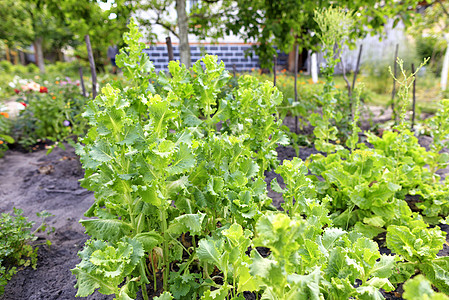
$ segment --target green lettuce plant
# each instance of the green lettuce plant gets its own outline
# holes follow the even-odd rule
[[[419,145],[418,140],[407,128],[406,111],[408,104],[408,90],[415,74],[408,75],[399,61],[402,76],[400,82],[400,97],[402,105],[401,109],[400,122],[394,130],[386,131],[379,137],[371,133],[365,133],[367,140],[374,148],[370,148],[358,142],[358,133],[360,129],[356,126],[357,112],[352,127],[352,134],[347,142],[348,149],[342,149],[325,157],[319,154],[310,156],[308,165],[312,173],[324,178],[323,182],[316,177],[312,177],[318,188],[317,192],[320,198],[328,195],[332,198],[331,207],[333,221],[338,227],[349,228],[353,226],[368,236],[373,237],[380,233],[391,224],[400,224],[407,220],[412,220],[418,217],[410,207],[425,217],[428,222],[436,223],[447,213],[447,188],[442,184],[435,182],[436,176],[431,166],[435,158],[434,152],[428,151]],[[413,197],[420,197],[416,203],[409,201]]]
[[[282,169],[278,169],[286,184],[285,188],[281,188],[275,181],[271,182],[286,199],[294,198],[296,202],[285,206],[285,213],[268,213],[258,220],[256,227],[256,233],[253,242],[255,247],[265,247],[269,249],[269,257],[262,257],[257,248],[251,251],[251,257],[250,274],[254,276],[256,283],[263,289],[262,299],[347,299],[351,297],[375,299],[384,299],[378,289],[392,290],[393,286],[388,279],[392,274],[392,270],[394,266],[394,257],[380,254],[376,243],[356,232],[348,232],[333,226],[326,205],[330,198],[320,201],[315,198],[315,185],[304,176],[308,170],[300,159],[294,158],[292,162],[284,161]]]
[[[130,30],[124,38],[128,45],[116,59],[129,82],[129,86],[107,85],[99,96],[87,104],[85,115],[91,127],[76,150],[86,171],[82,185],[95,193],[95,202],[85,215],[94,218],[80,221],[92,239],[79,254],[82,260],[72,272],[77,278],[78,296],[88,296],[98,289],[101,293],[133,298],[140,288],[144,298],[148,298],[147,285],[152,281],[153,294],[158,291],[157,282],[160,271],[164,290],[179,298],[207,296],[216,284],[210,279],[209,261],[202,256],[200,250],[209,236],[217,235],[217,230],[236,223],[249,229],[253,228],[264,210],[271,207],[262,174],[277,162],[275,148],[280,143],[286,143],[285,135],[279,130],[280,122],[271,116],[282,97],[270,83],[261,84],[248,77],[240,78],[239,87],[232,93],[223,98],[221,91],[230,77],[222,62],[218,63],[215,56],[206,56],[188,69],[177,62],[169,62],[169,75],[162,73],[157,75],[149,58],[141,53],[146,45],[138,42],[140,36],[137,26],[131,21]],[[200,268],[201,273],[191,271]]]
[[[394,225],[388,226],[386,240],[388,248],[394,253],[400,257],[400,262],[398,265],[398,273],[394,276],[393,281],[397,283],[403,282],[416,274],[422,274],[435,286],[443,293],[449,294],[449,256],[438,257],[437,254],[443,247],[445,240],[445,233],[439,227],[431,228],[427,228],[427,224],[422,221],[414,221],[401,226]]]
[[[432,287],[430,282],[422,275],[418,275],[407,281],[404,285],[404,289],[403,298],[407,300],[445,300],[449,299],[449,297],[442,293],[435,292]]]

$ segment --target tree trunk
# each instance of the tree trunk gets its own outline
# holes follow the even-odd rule
[[[42,47],[43,38],[41,37],[37,37],[34,42],[35,54],[36,59],[36,63],[39,68],[40,72],[43,73],[45,72],[44,59]]]
[[[26,61],[25,54],[24,52],[19,50],[19,55],[20,61],[22,65],[26,65]]]
[[[191,65],[190,47],[188,39],[188,21],[186,11],[186,0],[176,0],[176,7],[178,19],[177,23],[179,30],[179,38],[180,42],[179,45],[180,57],[181,63],[187,65],[185,66],[189,68]]]
[[[58,60],[62,62],[64,62],[64,57],[63,53],[61,49],[57,49]]]
[[[441,89],[446,91],[448,78],[449,66],[449,35],[447,34],[445,34],[445,38],[447,43],[447,47],[444,58],[442,70],[441,75]]]
[[[289,72],[294,73],[295,67],[295,51],[296,43],[293,47],[293,50],[289,52],[288,61],[288,67],[287,67]]]

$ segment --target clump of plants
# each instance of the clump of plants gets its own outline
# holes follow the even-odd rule
[[[436,133],[435,145],[431,147],[433,151],[427,151],[418,144],[418,139],[410,132],[406,118],[408,103],[408,91],[416,73],[408,75],[403,68],[402,60],[397,60],[402,74],[400,79],[395,78],[400,85],[399,98],[402,104],[399,124],[392,131],[384,131],[382,137],[368,134],[368,141],[374,148],[370,148],[358,142],[357,127],[353,122],[353,135],[347,142],[348,149],[341,149],[325,157],[321,155],[314,155],[309,158],[309,166],[312,173],[321,176],[325,181],[312,177],[318,188],[317,192],[320,198],[332,197],[330,204],[331,218],[336,226],[347,229],[352,228],[368,237],[373,238],[386,231],[386,246],[396,254],[398,272],[390,278],[393,283],[401,283],[418,273],[424,274],[440,291],[447,292],[449,286],[443,278],[449,278],[449,272],[439,270],[447,269],[448,257],[437,257],[437,253],[443,248],[445,236],[439,227],[430,229],[428,223],[437,224],[448,215],[447,187],[439,181],[439,176],[434,173],[439,167],[447,164],[447,155],[439,153],[442,148],[440,134],[444,135],[448,120],[442,121],[440,133]],[[437,119],[445,113],[444,108],[437,114]]]
[[[86,98],[81,95],[80,88],[76,82],[60,81],[50,84],[46,86],[42,86],[35,82],[31,81],[26,84],[21,86],[21,90],[17,90],[19,97],[17,100],[23,107],[14,123],[13,131],[13,135],[18,144],[25,148],[29,148],[38,142],[47,140],[56,143],[61,146],[64,141],[70,142],[79,135],[84,134],[87,125],[81,116],[81,112],[83,111]]]
[[[309,121],[314,127],[314,134],[316,138],[315,145],[317,150],[329,153],[341,149],[341,146],[336,144],[339,140],[338,133],[346,133],[349,126],[352,114],[349,99],[340,91],[335,86],[333,78],[335,68],[340,59],[340,52],[350,30],[354,23],[351,13],[339,8],[329,8],[315,11],[315,15],[314,19],[321,31],[317,33],[322,43],[322,50],[326,61],[326,65],[321,71],[325,79],[325,82],[322,93],[318,98],[323,112],[312,114]]]
[[[13,138],[10,136],[11,124],[9,117],[9,113],[5,112],[0,112],[0,159],[4,154],[4,153],[8,148],[8,144],[11,144],[15,142]]]
[[[17,273],[20,268],[31,267],[35,270],[37,262],[37,255],[38,247],[29,244],[37,239],[35,233],[39,231],[47,231],[48,228],[45,222],[46,218],[52,215],[44,211],[36,215],[42,219],[42,223],[33,233],[31,230],[35,222],[30,222],[27,217],[23,216],[23,210],[14,208],[14,214],[2,213],[0,217],[0,297],[4,292],[4,288],[13,275]],[[51,245],[50,241],[48,239],[46,244]]]
[[[274,209],[266,193],[266,185],[263,179],[264,171],[277,164],[276,145],[288,143],[286,136],[280,129],[281,120],[275,119],[276,107],[282,100],[282,94],[268,82],[260,83],[249,75],[239,78],[238,88],[224,97],[218,97],[230,78],[222,62],[218,63],[215,56],[206,56],[188,69],[177,62],[170,62],[168,67],[170,76],[155,74],[153,64],[142,52],[145,45],[138,42],[140,34],[133,22],[124,40],[129,44],[116,59],[131,84],[123,89],[109,84],[102,90],[102,94],[87,104],[85,115],[91,127],[77,150],[86,172],[82,185],[95,192],[96,201],[85,216],[97,218],[81,221],[92,238],[80,254],[82,261],[73,271],[77,278],[78,296],[88,296],[97,288],[101,293],[133,298],[140,288],[144,298],[148,298],[148,287],[158,294],[157,280],[163,281],[163,289],[178,298],[188,298],[207,295],[216,287],[214,266],[206,259],[201,260],[205,238],[220,236],[235,223],[252,230],[265,209]],[[231,288],[223,282],[223,292]],[[236,295],[242,292],[233,286]]]
[[[335,145],[332,110],[326,110],[328,123],[320,123],[322,150],[328,151],[327,156],[315,155],[306,163],[297,158],[278,164],[276,145],[289,143],[281,129],[281,120],[276,119],[276,108],[282,101],[282,94],[269,82],[262,83],[250,76],[241,76],[235,89],[228,90],[230,76],[215,56],[206,56],[189,69],[177,62],[169,62],[169,74],[155,74],[153,65],[147,56],[142,54],[145,45],[138,42],[140,35],[133,21],[124,39],[128,45],[116,59],[130,85],[124,88],[117,83],[106,86],[98,97],[88,103],[84,115],[91,127],[76,149],[86,170],[82,185],[95,193],[95,201],[81,222],[91,238],[79,254],[81,261],[71,272],[77,277],[77,296],[86,297],[97,291],[123,299],[136,298],[139,292],[146,299],[195,299],[243,299],[246,292],[262,299],[384,299],[380,290],[390,291],[419,272],[442,292],[448,289],[447,258],[436,258],[444,238],[439,228],[430,229],[420,213],[411,209],[404,197],[421,186],[411,179],[418,174],[424,183],[434,178],[426,169],[426,152],[416,147],[416,141],[402,126],[380,138],[371,140],[375,148],[370,149],[359,142],[359,91],[354,99],[356,109],[346,145]],[[264,172],[272,169],[283,178],[283,184],[273,179],[271,189],[283,196],[282,211],[276,210],[267,194]],[[379,254],[378,244],[371,239],[385,231],[386,244],[397,256]],[[322,98],[332,104],[332,88]],[[417,284],[412,280],[408,287]],[[406,77],[407,86],[411,78]]]

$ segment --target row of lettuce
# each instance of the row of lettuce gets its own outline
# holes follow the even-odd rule
[[[116,58],[130,84],[124,88],[115,83],[104,88],[101,95],[88,103],[84,115],[89,124],[88,132],[76,149],[86,172],[81,184],[95,193],[95,202],[85,215],[90,218],[81,221],[91,238],[79,254],[81,261],[72,271],[77,277],[77,296],[85,297],[97,290],[101,293],[115,295],[117,299],[133,299],[141,292],[144,299],[156,294],[155,299],[244,299],[249,292],[265,299],[383,299],[385,291],[392,291],[404,283],[403,299],[447,299],[449,292],[449,256],[437,256],[445,242],[445,233],[436,224],[447,222],[449,191],[447,181],[442,182],[435,171],[447,166],[448,155],[442,152],[449,135],[449,101],[442,101],[443,107],[434,118],[433,144],[429,150],[422,148],[405,124],[405,113],[401,115],[399,125],[383,133],[382,137],[368,134],[369,147],[359,141],[357,96],[354,100],[355,112],[344,147],[339,144],[337,123],[343,118],[336,111],[335,91],[330,68],[320,100],[326,105],[320,115],[311,115],[311,122],[315,125],[316,148],[324,153],[313,155],[305,162],[297,158],[278,163],[276,147],[290,142],[282,130],[277,108],[282,102],[282,94],[269,82],[261,83],[249,75],[240,77],[236,88],[228,93],[222,93],[230,77],[223,64],[216,61],[216,57],[207,56],[188,69],[176,62],[169,63],[169,74],[155,74],[151,61],[140,53],[145,45],[138,43],[138,29],[132,23],[125,39],[129,46]],[[282,211],[277,210],[268,196],[265,172],[273,168],[283,181],[272,180],[269,187],[283,196]],[[380,254],[378,242],[390,251],[392,255]]]
[[[449,294],[449,258],[436,256],[445,243],[445,234],[435,225],[447,222],[449,193],[448,180],[442,182],[436,171],[447,167],[449,157],[446,152],[449,134],[449,101],[443,100],[437,114],[426,122],[433,140],[428,150],[420,146],[416,137],[406,127],[407,88],[413,77],[399,78],[403,111],[396,127],[385,131],[381,137],[365,132],[366,141],[360,140],[358,126],[361,90],[350,97],[335,88],[332,75],[336,62],[331,47],[327,53],[328,66],[323,72],[326,81],[313,103],[285,105],[282,94],[268,82],[262,83],[250,76],[231,78],[222,63],[217,63],[216,58],[208,55],[189,69],[172,61],[169,66],[170,74],[156,74],[148,58],[140,54],[144,46],[138,43],[138,30],[133,26],[126,38],[129,45],[117,60],[126,78],[107,86],[95,100],[89,102],[80,93],[79,82],[57,78],[36,83],[41,78],[11,80],[21,112],[13,123],[6,112],[0,113],[0,148],[15,140],[28,147],[43,139],[60,142],[88,132],[77,149],[86,172],[83,186],[95,192],[96,202],[85,215],[97,218],[81,221],[92,238],[80,254],[82,261],[73,271],[77,278],[78,296],[88,296],[97,289],[104,294],[115,294],[118,299],[134,298],[140,289],[144,298],[165,291],[158,299],[244,299],[245,293],[253,292],[267,299],[383,299],[381,290],[390,291],[406,281],[404,299],[447,299],[442,293]],[[312,155],[305,163],[298,158],[278,164],[276,147],[299,139],[294,133],[283,133],[281,118],[288,111],[304,116],[304,122],[314,125],[314,146],[324,154]],[[276,209],[267,195],[265,172],[273,168],[283,181],[271,181],[270,188],[283,196],[282,212]],[[378,243],[396,255],[380,255]],[[79,115],[87,101],[84,119]]]

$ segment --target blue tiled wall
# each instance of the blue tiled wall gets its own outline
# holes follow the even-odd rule
[[[259,57],[253,54],[253,57],[245,56],[245,51],[250,51],[251,45],[241,45],[219,44],[217,45],[206,45],[202,46],[194,45],[191,46],[191,56],[192,64],[206,54],[217,55],[219,60],[222,60],[225,64],[227,69],[232,70],[235,63],[237,71],[251,70],[253,68],[260,68]],[[144,53],[148,54],[150,58],[153,62],[157,71],[163,70],[167,70],[168,60],[168,55],[166,46],[162,45],[155,46],[152,46],[144,50]],[[278,54],[278,65],[287,65],[288,55],[285,54]],[[180,59],[178,46],[173,46],[174,57],[175,61]]]

